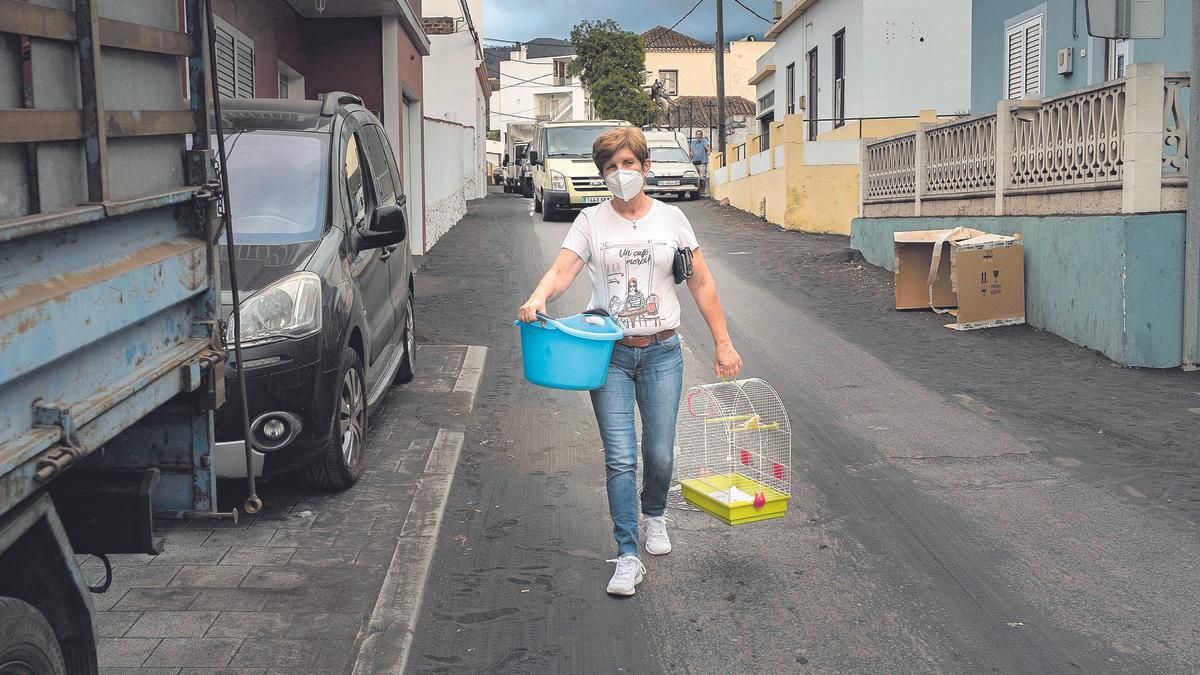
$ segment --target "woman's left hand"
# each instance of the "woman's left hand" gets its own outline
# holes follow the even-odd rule
[[[742,368],[743,363],[741,358],[733,347],[731,343],[717,344],[715,356],[714,370],[718,378],[731,380],[736,379]]]

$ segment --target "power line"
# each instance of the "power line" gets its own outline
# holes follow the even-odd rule
[[[664,37],[686,19],[690,15],[702,4],[704,0],[697,0],[694,6],[690,9],[677,21],[669,28],[665,31],[657,36],[644,46],[648,47]]]
[[[753,9],[748,6],[741,1],[743,0],[734,0],[734,2],[750,13],[758,18],[771,24],[775,23],[774,21],[763,16],[759,14]]]

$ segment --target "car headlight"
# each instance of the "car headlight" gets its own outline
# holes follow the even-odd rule
[[[322,325],[321,312],[321,281],[319,276],[311,272],[299,272],[283,278],[256,292],[240,304],[242,346],[279,339],[304,337],[319,331]],[[234,345],[234,326],[231,318],[226,329],[225,341],[227,345]]]
[[[551,190],[566,190],[566,179],[562,173],[555,171],[551,171]]]
[[[647,178],[651,178],[655,177],[655,173],[653,171],[649,171],[646,175]]]
[[[694,170],[688,170],[683,173],[684,178],[685,177],[698,177],[698,172]]]

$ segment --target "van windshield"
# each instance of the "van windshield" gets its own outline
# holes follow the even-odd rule
[[[551,157],[560,156],[591,157],[593,143],[600,134],[614,127],[608,126],[571,126],[569,127],[556,127],[545,130],[545,157]]]
[[[681,148],[677,146],[660,146],[650,148],[650,158],[652,162],[679,162],[686,163],[690,161],[686,152]]]
[[[329,165],[329,140],[324,134],[254,130],[226,133],[225,142],[228,165],[228,175],[235,244],[284,244],[318,240],[324,231]]]

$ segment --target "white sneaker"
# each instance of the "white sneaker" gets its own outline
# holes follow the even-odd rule
[[[657,517],[646,517],[646,536],[645,547],[646,551],[652,555],[664,555],[672,551],[672,546],[667,532],[665,515]]]
[[[646,571],[645,567],[637,556],[631,554],[625,554],[616,559],[606,561],[616,563],[616,569],[606,589],[609,594],[623,596],[633,596],[636,591],[636,585],[642,581]]]

